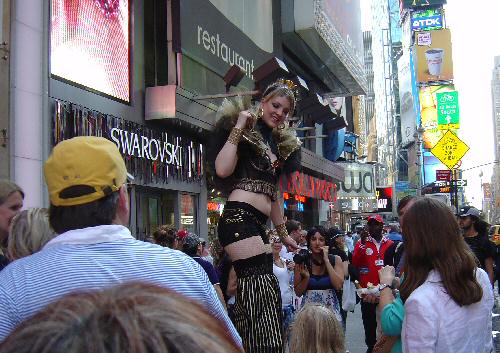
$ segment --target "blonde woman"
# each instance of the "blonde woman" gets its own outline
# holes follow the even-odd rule
[[[22,211],[13,218],[7,248],[7,256],[11,261],[25,257],[41,250],[44,245],[50,240],[56,236],[55,232],[50,228],[48,217],[48,210],[44,208],[32,208]]]
[[[289,81],[279,80],[272,84],[263,92],[261,101],[253,109],[241,100],[225,101],[218,112],[219,119],[214,130],[212,149],[208,158],[215,173],[214,180],[217,188],[229,195],[222,215],[218,222],[218,238],[225,251],[230,257],[237,276],[237,293],[233,321],[242,339],[246,353],[283,353],[283,343],[281,327],[281,298],[279,284],[273,272],[273,260],[266,225],[270,217],[282,242],[294,249],[298,247],[296,243],[288,234],[283,217],[283,208],[277,187],[280,175],[288,174],[300,168],[300,142],[297,138],[294,130],[289,127],[287,119],[292,118],[296,103],[295,93]]]
[[[341,324],[331,310],[324,306],[319,304],[306,304],[298,313],[292,326],[290,346],[290,353],[342,353],[346,352],[344,342],[344,337]]]

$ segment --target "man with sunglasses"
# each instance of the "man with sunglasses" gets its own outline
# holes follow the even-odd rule
[[[480,267],[487,272],[491,283],[494,284],[493,265],[496,251],[494,244],[489,241],[487,234],[488,224],[480,218],[480,212],[475,207],[469,206],[462,206],[458,214],[458,222],[463,234],[465,242],[467,243],[472,251],[480,262]]]

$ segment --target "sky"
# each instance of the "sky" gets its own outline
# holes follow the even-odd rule
[[[491,82],[494,56],[500,56],[500,20],[498,16],[500,12],[500,0],[478,0],[474,3],[480,7],[471,8],[470,2],[459,0],[448,0],[445,10],[447,27],[451,29],[454,71],[454,80],[455,88],[459,93],[460,119],[461,127],[458,136],[471,148],[462,160],[463,178],[467,180],[468,185],[465,189],[467,200],[477,208],[482,209],[482,195],[481,182],[491,182],[492,164],[477,168],[472,167],[493,162],[494,158],[493,121],[491,89]],[[370,8],[371,0],[361,0],[362,12],[362,24],[363,30],[372,30]]]

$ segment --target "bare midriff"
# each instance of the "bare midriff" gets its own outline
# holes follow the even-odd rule
[[[271,201],[270,197],[264,194],[259,194],[239,189],[234,189],[230,194],[227,201],[236,201],[243,202],[249,204],[257,209],[264,214],[269,217],[271,210]]]

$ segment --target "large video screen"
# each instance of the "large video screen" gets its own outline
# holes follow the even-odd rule
[[[92,90],[125,102],[130,102],[130,55],[129,27],[130,21],[129,0],[51,0],[51,32],[50,55],[50,69],[53,77],[65,80],[87,89]]]

